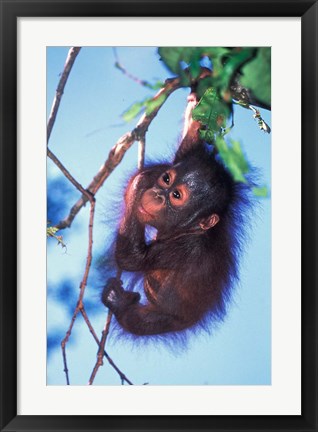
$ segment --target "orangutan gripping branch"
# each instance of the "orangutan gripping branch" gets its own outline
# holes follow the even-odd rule
[[[238,256],[240,245],[240,231],[247,203],[246,184],[235,182],[212,148],[201,142],[198,136],[199,125],[190,119],[190,124],[172,163],[165,163],[148,166],[130,179],[125,194],[125,212],[122,218],[116,240],[115,258],[119,268],[129,272],[141,272],[143,276],[143,286],[148,301],[144,304],[140,302],[140,293],[123,289],[121,281],[110,279],[103,290],[102,301],[114,314],[121,327],[128,332],[137,335],[152,335],[181,331],[211,319],[221,319],[224,315],[232,285],[237,276]],[[148,224],[157,230],[156,238],[149,243],[145,239],[145,228]]]

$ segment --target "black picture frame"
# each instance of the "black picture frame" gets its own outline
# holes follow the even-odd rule
[[[317,29],[318,3],[312,0],[207,0],[154,1],[148,2],[140,0],[125,1],[117,0],[110,1],[70,0],[63,1],[47,0],[38,1],[26,0],[0,0],[1,12],[1,103],[0,110],[1,152],[0,156],[1,166],[0,174],[1,192],[0,248],[1,264],[1,340],[0,431],[139,431],[143,430],[164,431],[261,431],[318,431],[317,368],[318,337],[317,328],[318,309],[317,304],[317,168],[317,81]],[[50,17],[127,16],[131,17],[158,16],[264,17],[301,17],[302,81],[302,150],[302,183],[301,187],[302,197],[302,261],[302,384],[301,388],[302,414],[298,416],[119,416],[29,416],[17,415],[17,186],[17,124],[16,120],[17,106],[17,17]],[[293,73],[291,61],[289,73]],[[292,248],[292,232],[290,246]]]

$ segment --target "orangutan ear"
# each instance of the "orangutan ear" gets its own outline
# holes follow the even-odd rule
[[[199,225],[202,230],[207,230],[213,227],[218,223],[220,219],[218,215],[217,214],[213,214],[210,216],[202,220]]]

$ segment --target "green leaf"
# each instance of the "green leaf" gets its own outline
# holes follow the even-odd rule
[[[51,236],[55,236],[53,235],[58,231],[60,230],[56,227],[52,226],[51,227],[47,227],[47,237]]]
[[[235,181],[247,183],[246,175],[249,171],[250,167],[244,155],[240,143],[237,141],[231,140],[228,144],[222,136],[217,136],[215,142],[216,147],[220,156],[227,167],[231,173]]]
[[[164,87],[165,83],[161,81],[159,81],[155,82],[155,83],[151,85],[151,88],[154,90],[159,90],[159,89]]]
[[[146,113],[147,115],[151,115],[152,112],[158,108],[164,103],[167,98],[167,94],[163,93],[161,95],[153,99],[154,98],[149,99],[146,103]]]
[[[251,47],[247,47],[249,48],[234,49],[228,54],[228,58],[219,76],[215,81],[215,85],[219,90],[221,95],[225,95],[229,90],[232,79],[234,76],[244,63],[248,62],[248,60],[252,59],[255,54],[255,48]]]
[[[201,69],[200,62],[203,57],[208,57],[211,61],[213,68],[213,72],[214,76],[217,76],[223,68],[223,57],[228,53],[232,51],[231,49],[222,47],[161,47],[158,51],[161,58],[168,68],[174,73],[180,75],[180,69],[183,69],[185,65],[181,63],[183,62],[188,65],[192,78],[198,78]]]
[[[200,57],[202,56],[198,56],[192,60],[189,66],[189,70],[191,77],[191,78],[195,79],[198,78],[201,72]]]
[[[243,174],[244,174],[248,173],[249,169],[249,166],[247,161],[246,160],[242,150],[241,146],[239,142],[234,140],[230,140],[230,141],[232,145],[231,149],[232,151],[236,162]]]
[[[221,72],[223,69],[223,60],[225,56],[226,55],[230,52],[230,48],[218,47],[204,47],[202,48],[201,49],[201,53],[202,57],[206,56],[211,60],[212,64],[213,72],[213,76],[215,77],[219,76]]]
[[[255,187],[252,189],[254,196],[259,197],[267,197],[269,196],[267,187],[265,186],[261,187]]]
[[[180,76],[181,80],[181,84],[184,86],[191,86],[191,79],[197,79],[201,72],[201,60],[204,55],[203,53],[206,48],[194,47],[162,47],[157,50],[161,58],[161,59],[170,70],[173,73]]]
[[[245,87],[251,90],[256,98],[260,101],[268,105],[271,105],[271,48],[267,47],[263,47],[258,49],[256,57],[242,68],[242,76],[240,79],[240,83]]]
[[[136,102],[127,109],[122,115],[123,119],[127,122],[128,122],[135,118],[141,111],[144,107],[145,106],[144,102]]]
[[[57,227],[53,226],[48,226],[47,229],[47,237],[55,238],[57,241],[59,243],[57,244],[62,246],[62,248],[66,248],[66,245],[63,240],[63,236],[58,236],[57,237],[56,232],[60,230]]]
[[[208,129],[206,130],[200,130],[199,132],[200,134],[200,138],[204,141],[208,143],[214,143],[215,134],[211,131]]]
[[[181,70],[183,69],[182,62],[189,64],[193,55],[195,48],[175,47],[160,47],[158,50],[159,56],[160,54],[161,59],[170,70],[172,73],[179,75]]]
[[[199,80],[196,90],[199,100],[210,87],[213,87],[213,83],[214,81],[212,77],[206,77],[206,78]]]
[[[167,96],[164,92],[160,96],[155,98],[151,97],[147,98],[142,101],[137,102],[135,103],[127,110],[122,114],[123,119],[127,122],[131,121],[133,119],[138,115],[145,109],[146,110],[146,114],[149,115],[155,110],[163,104],[167,98]]]
[[[193,111],[192,115],[194,120],[201,122],[201,124],[207,126],[209,130],[215,133],[219,132],[222,128],[226,127],[226,123],[229,117],[231,112],[230,108],[226,102],[219,98],[217,93],[215,89],[211,87],[204,94],[198,104]]]
[[[132,105],[122,114],[122,118],[127,122],[131,121],[133,119],[138,115],[140,114],[142,110],[146,107],[147,103],[153,98],[150,97],[148,98],[147,98],[142,101],[137,102]]]

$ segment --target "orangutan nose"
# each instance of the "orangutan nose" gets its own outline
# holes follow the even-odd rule
[[[161,205],[165,203],[165,198],[161,191],[159,191],[155,189],[153,191],[154,195],[154,199]]]

